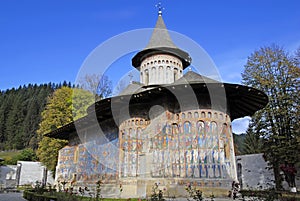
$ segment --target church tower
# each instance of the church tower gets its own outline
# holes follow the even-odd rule
[[[190,65],[191,61],[189,54],[182,50],[177,47],[173,42],[170,36],[162,17],[162,10],[163,9],[159,8],[158,17],[155,27],[150,40],[146,48],[135,55],[132,60],[132,65],[140,71],[140,82],[145,85],[151,85],[170,84],[174,82],[183,76],[183,71],[186,67]]]

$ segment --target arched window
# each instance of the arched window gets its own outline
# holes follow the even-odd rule
[[[170,82],[170,78],[172,75],[171,74],[171,70],[170,66],[167,66],[166,75],[166,82],[169,83]]]
[[[174,78],[173,78],[175,82],[178,78],[178,69],[176,68],[174,68]]]
[[[195,112],[194,114],[194,118],[198,118],[199,116],[198,112]]]
[[[206,117],[205,112],[201,112],[201,118],[205,118]]]
[[[151,82],[151,83],[155,83],[156,81],[156,68],[154,67],[152,67],[151,72],[151,80],[150,78]]]
[[[148,70],[145,70],[145,73],[144,84],[147,85],[149,84],[149,74]]]
[[[163,67],[164,66],[159,66],[158,77],[159,75],[159,80],[157,80],[158,82],[163,83],[164,81],[163,77],[164,78],[163,74],[164,76]]]

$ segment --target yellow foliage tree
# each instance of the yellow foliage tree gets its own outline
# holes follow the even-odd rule
[[[58,151],[66,145],[69,141],[46,137],[45,134],[65,125],[86,115],[86,109],[94,102],[95,96],[91,93],[85,90],[76,88],[72,89],[68,87],[63,87],[56,90],[48,99],[47,105],[41,115],[42,119],[40,126],[37,132],[40,140],[39,145],[37,152],[37,155],[40,161],[50,170],[54,172],[56,167],[58,155]]]

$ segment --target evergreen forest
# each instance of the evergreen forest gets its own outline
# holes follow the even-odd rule
[[[41,114],[45,107],[47,102],[47,98],[57,89],[63,86],[72,87],[70,82],[63,81],[65,82],[57,84],[52,83],[44,84],[30,84],[22,86],[16,89],[17,88],[8,89],[4,91],[0,91],[0,151],[17,150],[22,150],[26,148],[30,148],[34,150],[38,149],[38,136],[36,132],[38,130],[41,119]]]

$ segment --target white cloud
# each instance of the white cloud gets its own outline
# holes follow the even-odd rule
[[[233,133],[238,134],[246,133],[246,131],[249,125],[249,121],[252,119],[248,116],[247,117],[236,119],[232,122],[232,125]]]

